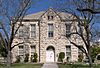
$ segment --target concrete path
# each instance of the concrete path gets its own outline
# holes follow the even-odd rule
[[[55,63],[44,63],[42,67],[43,68],[58,68],[58,65]]]

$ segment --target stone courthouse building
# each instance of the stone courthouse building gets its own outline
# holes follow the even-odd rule
[[[58,56],[60,52],[64,52],[65,54],[65,58],[69,57],[69,61],[75,62],[73,61],[78,61],[78,56],[81,52],[78,48],[71,44],[67,38],[66,37],[66,36],[70,37],[74,37],[71,39],[80,45],[79,46],[80,48],[83,44],[82,41],[77,37],[79,36],[69,36],[70,32],[74,31],[74,26],[77,26],[77,21],[73,20],[74,18],[71,14],[63,12],[58,12],[53,10],[55,9],[49,8],[48,10],[39,12],[33,14],[27,15],[25,16],[22,22],[22,24],[18,32],[18,33],[15,38],[13,44],[21,43],[22,42],[26,42],[22,44],[19,44],[21,45],[15,47],[12,51],[13,57],[12,55],[13,61],[16,61],[16,56],[20,56],[22,61],[24,60],[26,52],[27,53],[29,54],[29,61],[32,55],[34,55],[35,51],[38,55],[38,62],[58,62]]]

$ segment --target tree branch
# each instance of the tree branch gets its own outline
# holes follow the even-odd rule
[[[11,51],[15,46],[17,46],[24,43],[25,42],[20,42],[22,43],[19,43],[11,47]]]
[[[1,21],[0,23],[1,27],[6,36],[7,40],[9,40],[9,36],[6,29],[5,28],[3,23]]]
[[[3,45],[1,46],[4,46],[7,50],[8,45],[7,47],[8,44],[6,43],[8,42],[3,36],[1,32],[0,35],[0,42],[1,40]]]
[[[78,45],[70,40],[70,39],[67,40],[71,41],[69,42],[78,48],[84,53],[87,53],[84,47],[82,45],[82,48],[78,47],[80,46]]]
[[[82,12],[87,11],[93,14],[100,14],[100,11],[96,11],[88,8],[84,9],[77,8],[77,10]]]
[[[16,30],[15,31],[15,26],[17,22],[21,19],[22,19],[20,22],[21,23],[23,19],[23,17],[24,17],[26,12],[28,9],[29,8],[27,8],[31,1],[32,0],[28,0],[25,4],[25,6],[20,10],[18,12],[15,18],[12,22],[12,29],[10,39],[10,46],[12,43],[14,38],[17,33],[17,32],[20,27],[20,24]]]

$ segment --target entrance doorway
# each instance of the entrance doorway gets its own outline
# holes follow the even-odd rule
[[[49,46],[48,48],[47,46],[46,53],[46,62],[54,62],[55,58],[54,60],[55,56],[55,50],[53,46]]]

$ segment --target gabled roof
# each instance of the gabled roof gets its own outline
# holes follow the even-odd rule
[[[27,15],[23,18],[26,19],[30,19],[28,20],[33,19],[38,19],[44,14],[48,11],[49,11],[49,9],[53,10],[57,15],[60,15],[58,16],[62,19],[60,20],[65,20],[69,19],[67,20],[72,19],[72,17],[71,19],[72,15],[68,13],[62,12],[57,12],[50,8],[46,11],[43,11],[32,14]]]
[[[39,19],[39,17],[43,15],[45,12],[46,11],[40,11],[42,12],[33,13],[35,14],[30,14],[25,16],[24,19]]]

